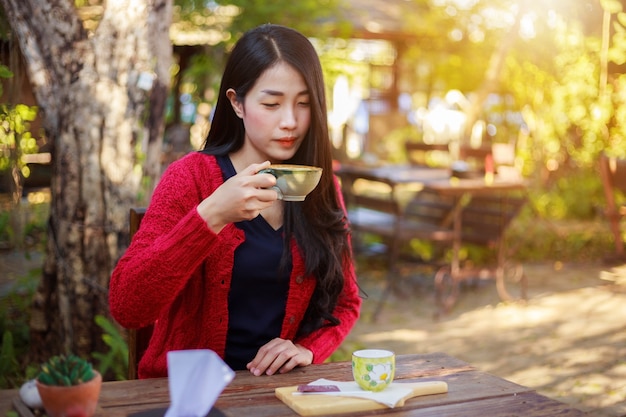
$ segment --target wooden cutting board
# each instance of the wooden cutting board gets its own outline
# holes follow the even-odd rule
[[[284,387],[276,388],[275,395],[282,401],[301,416],[315,416],[353,412],[381,409],[389,408],[388,407],[373,400],[353,397],[345,397],[326,395],[293,395],[293,392],[297,391],[297,386]],[[448,391],[447,383],[442,381],[430,381],[426,382],[399,383],[411,387],[412,391],[401,400],[396,407],[401,407],[407,399],[418,396],[445,393]]]

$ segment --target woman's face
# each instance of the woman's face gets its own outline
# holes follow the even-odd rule
[[[303,141],[310,125],[310,95],[303,78],[299,72],[286,63],[279,63],[264,72],[246,96],[243,102],[237,101],[235,90],[229,89],[226,93],[238,117],[242,118],[245,129],[245,140],[242,152],[249,163],[270,160],[273,164],[292,158]]]

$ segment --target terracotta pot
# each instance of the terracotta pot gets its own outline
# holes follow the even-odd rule
[[[102,381],[102,377],[100,373],[94,370],[95,377],[90,381],[74,386],[52,386],[43,384],[37,381],[37,388],[48,417],[92,417],[95,413],[99,397]]]

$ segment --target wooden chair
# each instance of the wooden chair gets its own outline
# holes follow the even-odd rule
[[[449,149],[448,144],[429,144],[409,140],[404,143],[406,156],[409,164],[417,166],[426,166],[435,167],[448,166],[450,162]]]
[[[491,147],[472,147],[465,145],[459,147],[459,159],[468,163],[472,169],[484,172],[485,168],[485,161],[488,156],[492,155],[492,151]]]
[[[128,329],[127,336],[128,334],[128,380],[138,379],[138,364],[146,350],[153,332],[153,325],[137,329]],[[131,208],[129,215],[129,238],[131,242],[138,229],[145,213],[145,208]]]
[[[449,267],[440,269],[435,276],[435,297],[438,310],[437,316],[447,313],[455,303],[459,293],[459,284],[464,281],[474,281],[478,279],[495,279],[497,291],[501,300],[508,301],[515,299],[527,299],[527,279],[521,264],[510,261],[505,236],[512,221],[519,213],[527,201],[526,195],[490,194],[490,195],[475,195],[461,211],[461,242],[465,245],[473,245],[495,251],[495,266],[476,267],[472,265],[463,265],[455,276]],[[506,285],[507,281],[513,281],[520,286],[519,296],[512,296],[509,292]]]
[[[412,141],[407,141],[404,143],[406,156],[409,164],[417,166],[442,167],[449,167],[452,161],[448,144],[429,144]],[[487,156],[492,154],[492,147],[472,147],[465,145],[459,146],[459,160],[467,162],[472,170],[477,170],[484,171],[485,160]]]
[[[374,312],[373,319],[377,319],[387,298],[396,286],[400,270],[400,263],[403,245],[414,239],[418,239],[443,244],[450,246],[454,236],[450,215],[452,207],[452,202],[443,200],[437,195],[424,191],[419,192],[406,207],[402,207],[392,191],[382,196],[374,196],[356,193],[352,190],[344,190],[346,194],[346,201],[348,205],[348,216],[352,230],[355,235],[355,246],[358,250],[358,244],[363,234],[372,234],[380,237],[385,242],[387,265],[387,275],[385,288]],[[453,262],[458,261],[457,257]]]
[[[625,259],[624,246],[624,242],[620,225],[622,219],[626,217],[626,203],[619,204],[616,198],[617,192],[626,193],[626,159],[611,158],[602,152],[599,161],[600,174],[603,186],[606,202],[605,214],[609,222],[609,225],[614,238],[615,250],[615,254],[618,259]]]

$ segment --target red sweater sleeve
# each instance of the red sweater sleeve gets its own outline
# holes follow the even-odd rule
[[[198,185],[203,183],[197,179],[202,173],[193,168],[202,165],[177,161],[165,172],[154,193],[151,202],[132,243],[118,262],[113,272],[109,286],[109,303],[112,316],[123,326],[129,328],[143,327],[154,322],[163,310],[169,307],[185,286],[193,271],[199,267],[217,240],[216,235],[196,211],[196,206],[213,188],[207,178],[204,182],[208,183],[206,190],[198,189]],[[205,158],[207,156],[195,153],[187,158]]]

